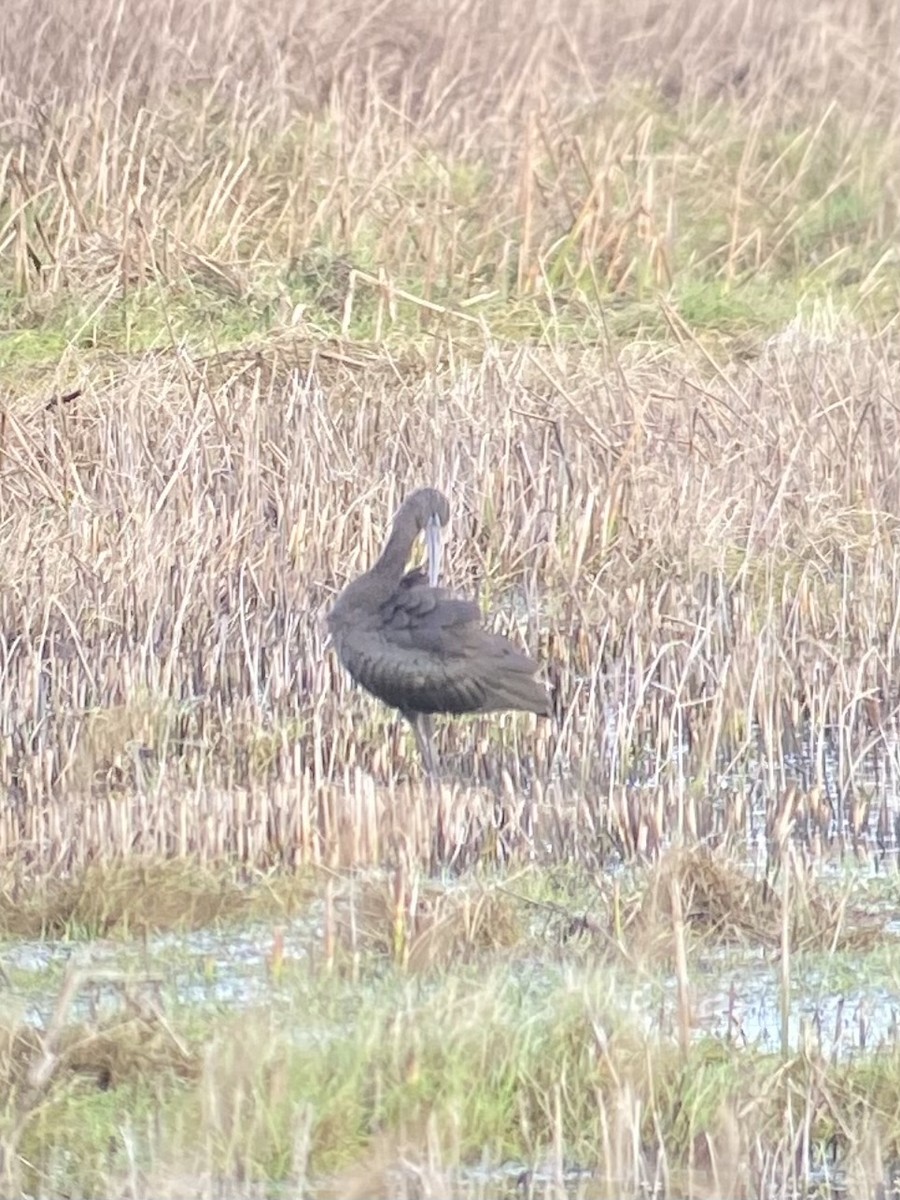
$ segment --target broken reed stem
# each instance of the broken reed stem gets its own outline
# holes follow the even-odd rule
[[[672,921],[672,934],[675,966],[678,1043],[682,1054],[686,1056],[690,1048],[691,1034],[691,1007],[685,939],[685,926],[681,890],[682,883],[680,873],[676,871],[671,877],[670,886]]]
[[[787,841],[783,841],[781,859],[782,890],[781,905],[779,999],[781,1034],[781,1055],[786,1060],[790,1053],[791,972],[791,880],[794,867],[793,848]]]

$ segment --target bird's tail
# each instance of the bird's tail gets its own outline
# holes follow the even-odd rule
[[[485,692],[485,700],[482,706],[482,711],[514,710],[529,712],[550,717],[552,711],[549,693],[544,683],[533,677],[540,665],[525,655],[517,653],[505,656],[500,662],[486,660],[483,683]]]

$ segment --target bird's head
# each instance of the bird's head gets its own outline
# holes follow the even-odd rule
[[[422,488],[410,495],[404,503],[414,514],[417,532],[424,532],[425,536],[428,560],[428,579],[430,587],[436,586],[439,578],[442,554],[442,529],[448,523],[450,514],[449,503],[443,493],[433,488]]]

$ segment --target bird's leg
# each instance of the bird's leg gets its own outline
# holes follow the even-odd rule
[[[434,776],[438,774],[437,759],[433,743],[433,731],[431,714],[409,712],[404,714],[412,727],[416,741],[427,775]]]

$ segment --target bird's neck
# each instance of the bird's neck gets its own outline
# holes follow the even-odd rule
[[[394,527],[379,558],[366,574],[347,585],[339,597],[328,618],[329,626],[338,635],[350,625],[357,628],[375,615],[381,604],[390,598],[399,584],[414,541],[418,531],[414,521],[401,522]]]
[[[381,555],[368,573],[389,581],[393,587],[399,582],[409,558],[416,532],[414,528],[405,522],[400,522],[395,525]]]

